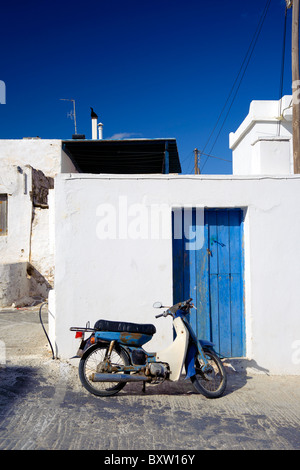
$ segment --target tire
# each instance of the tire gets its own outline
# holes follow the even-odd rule
[[[94,382],[89,378],[92,373],[98,372],[97,368],[104,359],[109,347],[109,344],[105,345],[95,344],[84,353],[79,364],[79,375],[82,385],[91,393],[97,396],[111,396],[117,394],[126,384],[126,382]],[[111,355],[111,363],[121,365],[130,365],[129,359],[125,351],[117,345],[113,349]]]
[[[202,393],[205,397],[210,398],[217,398],[223,395],[226,388],[227,382],[227,375],[224,367],[221,361],[214,351],[208,349],[203,351],[208,362],[211,370],[206,373],[202,372],[201,367],[204,364],[200,364],[197,355],[195,358],[195,363],[196,375],[191,377],[191,381],[195,389],[198,393]]]

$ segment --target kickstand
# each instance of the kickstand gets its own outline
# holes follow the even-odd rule
[[[146,393],[146,383],[147,382],[143,381],[143,385],[142,392],[145,393]]]

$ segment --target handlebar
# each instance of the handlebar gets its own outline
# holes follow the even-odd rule
[[[163,312],[162,314],[156,315],[155,318],[159,318],[160,317],[165,316]]]
[[[169,315],[173,316],[179,308],[180,309],[186,309],[188,314],[189,309],[193,307],[193,304],[191,304],[192,298],[176,304],[171,307],[169,307],[166,311],[161,314],[155,316],[155,318],[159,318],[163,316],[165,317]]]

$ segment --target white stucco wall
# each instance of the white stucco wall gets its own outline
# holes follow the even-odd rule
[[[29,292],[29,283],[26,274],[30,248],[30,238],[32,207],[29,191],[31,190],[31,169],[27,167],[22,168],[22,174],[18,171],[16,166],[5,166],[0,160],[0,194],[7,194],[8,199],[7,224],[8,228],[7,235],[0,235],[0,307],[10,305],[15,301],[27,296]]]
[[[52,284],[54,281],[54,254],[53,247],[50,240],[51,226],[50,228],[51,220],[51,214],[49,209],[34,207],[34,216],[32,221],[30,247],[30,262],[39,273],[44,277],[46,282]],[[47,298],[47,292],[44,288],[45,296],[43,297]],[[47,196],[50,203],[51,203],[51,197]],[[48,191],[52,193],[53,189]]]
[[[284,96],[280,101],[251,101],[248,115],[235,132],[231,132],[229,136],[229,146],[232,151],[233,169],[233,175],[284,175],[293,174],[292,113],[291,101],[293,96]]]
[[[54,277],[54,264],[53,245],[50,240],[50,230],[51,216],[48,208],[33,207],[32,198],[32,170],[31,166],[9,165],[0,160],[0,194],[7,194],[7,234],[0,235],[0,307],[6,307],[13,304],[18,305],[29,304],[33,303],[33,297],[47,298],[47,293]]]
[[[23,138],[25,139],[0,139],[0,161],[4,162],[8,165],[29,165],[38,170],[41,170],[47,176],[51,176],[52,177],[59,173],[76,173],[77,171],[70,159],[62,149],[62,141],[57,139]]]
[[[154,323],[158,329],[154,339],[146,345],[147,351],[160,349],[173,339],[169,319],[155,319],[156,310],[152,308],[153,302],[159,300],[166,304],[172,303],[172,239],[134,239],[100,240],[97,235],[97,226],[99,222],[99,205],[106,202],[118,208],[120,196],[127,197],[128,207],[135,203],[142,203],[147,209],[153,204],[165,203],[170,207],[184,205],[199,205],[212,208],[228,208],[237,207],[245,209],[245,309],[247,357],[256,361],[258,367],[275,374],[300,374],[300,318],[299,311],[300,251],[298,247],[300,232],[300,219],[298,215],[298,202],[300,195],[300,177],[165,176],[57,175],[55,184],[55,290],[51,293],[49,323],[51,339],[60,357],[65,358],[73,356],[79,345],[69,330],[70,326],[83,326],[88,320],[92,324],[100,318],[147,323]]]
[[[27,167],[21,167],[22,174],[17,170],[17,166],[5,166],[0,160],[0,194],[8,194],[8,233],[4,236],[0,236],[0,248],[1,262],[20,262],[28,260],[30,247],[29,247],[32,207],[30,196],[31,186],[31,169]]]
[[[50,238],[51,224],[51,215],[49,209],[37,207],[33,210],[30,192],[32,192],[31,167],[42,171],[47,177],[53,177],[58,173],[76,173],[77,171],[71,160],[62,149],[62,140],[32,138],[25,139],[0,140],[0,193],[8,194],[8,234],[0,237],[0,307],[6,307],[14,303],[31,302],[31,296],[47,297],[48,284],[52,282],[54,275],[53,245]],[[27,271],[29,262],[34,267],[37,277],[30,280]]]

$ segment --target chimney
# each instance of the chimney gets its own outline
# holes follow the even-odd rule
[[[90,108],[91,110],[92,129],[92,140],[97,140],[97,120],[98,116],[97,115],[93,110],[93,108]]]
[[[98,124],[99,140],[102,140],[103,136],[103,124],[101,123]]]

